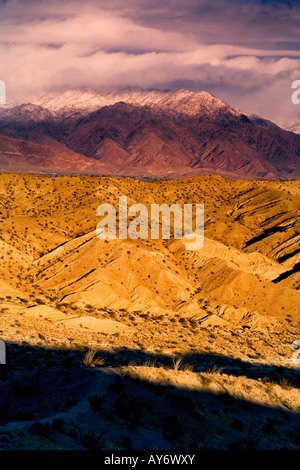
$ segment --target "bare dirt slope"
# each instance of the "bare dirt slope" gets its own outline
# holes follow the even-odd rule
[[[279,326],[290,318],[296,325],[299,320],[299,182],[267,182],[233,181],[214,176],[186,180],[150,183],[124,179],[81,177],[64,177],[56,178],[2,173],[0,182],[1,204],[1,291],[4,313],[17,312],[29,321],[34,321],[34,315],[44,321],[38,322],[38,329],[56,318],[54,313],[44,311],[46,305],[59,311],[64,307],[73,320],[57,319],[60,328],[77,324],[78,330],[95,332],[96,327],[80,317],[86,318],[86,312],[105,319],[110,311],[117,321],[124,317],[142,335],[133,337],[136,342],[153,335],[151,328],[145,330],[145,319],[198,320],[208,315],[219,316],[224,329],[255,325],[255,330],[264,330],[267,324],[275,324],[283,334],[286,328]],[[95,228],[99,220],[95,212],[100,203],[109,202],[118,207],[118,195],[127,195],[129,205],[140,201],[150,209],[150,203],[203,203],[205,207],[205,241],[202,250],[187,251],[182,240],[100,240],[96,235]],[[165,332],[163,327],[152,342],[161,346]],[[133,340],[132,334],[126,335],[127,330],[120,327],[120,333]]]

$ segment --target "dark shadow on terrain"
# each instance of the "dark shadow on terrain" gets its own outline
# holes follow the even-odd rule
[[[285,272],[281,274],[275,279],[272,280],[272,282],[276,284],[294,274],[295,274],[300,271],[300,262],[299,262],[295,264],[292,269]]]
[[[296,250],[289,253],[286,253],[286,254],[279,257],[278,257],[277,261],[280,263],[282,263],[287,260],[291,258],[292,257],[293,257],[299,253],[300,253],[300,248],[298,249],[296,249]]]
[[[279,233],[284,232],[289,228],[293,227],[294,226],[294,222],[293,222],[288,225],[284,226],[276,226],[265,229],[262,233],[248,240],[244,246],[244,248],[246,248],[266,238],[275,233]]]
[[[193,353],[185,355],[182,366],[191,365],[194,372],[206,372],[214,368],[226,374],[236,376],[244,376],[255,380],[264,379],[280,384],[283,380],[288,380],[295,388],[300,388],[300,368],[290,368],[271,364],[269,365],[247,362],[240,359],[220,355],[211,353]],[[5,367],[11,369],[39,369],[44,370],[67,369],[82,366],[82,362],[86,355],[87,349],[80,348],[66,349],[55,349],[27,346],[12,343],[6,344],[7,354],[7,366],[0,366],[1,368]],[[153,354],[136,349],[119,348],[115,351],[101,350],[100,345],[95,358],[103,358],[105,367],[110,367],[126,366],[131,363],[136,363],[136,365],[142,365],[149,361],[157,366],[161,365],[173,367],[173,358],[166,355]]]
[[[120,376],[110,367],[98,368],[79,367],[85,351],[59,351],[23,348],[8,344],[9,356],[14,353],[21,355],[32,353],[42,361],[46,361],[55,353],[58,365],[52,369],[33,367],[28,363],[18,368],[11,363],[0,367],[0,449],[29,449],[33,442],[36,449],[46,447],[76,449],[195,450],[222,449],[300,449],[300,415],[287,409],[270,407],[250,402],[231,395],[226,390],[216,393],[203,390],[198,391],[174,387],[165,383],[158,384],[143,380]],[[215,359],[218,364],[229,359],[210,355],[208,359]],[[62,356],[71,353],[72,364],[63,361]],[[136,351],[126,351],[126,354],[138,355]],[[251,365],[247,370],[255,375]]]

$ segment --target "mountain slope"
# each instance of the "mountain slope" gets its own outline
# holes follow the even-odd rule
[[[300,165],[300,137],[279,128],[272,123],[243,115],[237,115],[228,108],[215,109],[213,113],[203,112],[199,115],[191,116],[184,113],[170,113],[163,109],[144,107],[122,103],[104,107],[79,121],[75,129],[68,134],[63,142],[77,152],[102,161],[102,143],[108,138],[123,150],[119,154],[118,170],[120,174],[132,174],[144,176],[164,176],[168,174],[173,177],[187,176],[209,173],[209,172],[238,177],[263,178],[277,178],[298,177]],[[106,156],[105,161],[113,166],[116,161],[108,161]],[[123,152],[123,166],[121,154]]]
[[[58,156],[62,145],[77,153],[78,165],[72,160],[64,165],[54,159],[52,165],[57,173],[80,171],[84,173],[158,178],[177,178],[209,174],[215,174],[235,178],[272,179],[297,179],[300,174],[300,136],[284,130],[272,123],[253,115],[243,113],[205,92],[194,93],[183,90],[176,92],[153,91],[126,91],[101,95],[90,92],[69,91],[57,96],[40,99],[38,104],[26,105],[0,110],[0,132],[18,139],[26,140],[57,149]],[[91,163],[83,166],[80,162],[86,156]],[[6,169],[7,163],[2,154],[2,168]],[[41,103],[49,108],[42,108]],[[38,158],[35,163],[39,168]]]
[[[48,173],[84,173],[103,172],[103,165],[73,151],[61,143],[49,138],[40,139],[44,143],[39,143],[29,140],[19,139],[0,133],[0,171],[11,171],[35,173],[39,172]]]

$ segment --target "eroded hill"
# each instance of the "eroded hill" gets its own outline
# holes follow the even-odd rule
[[[291,355],[286,345],[293,341],[299,324],[299,182],[259,182],[226,180],[220,177],[208,176],[186,180],[150,183],[126,179],[83,177],[62,177],[56,178],[2,173],[0,182],[1,200],[1,238],[0,243],[1,269],[2,334],[4,339],[14,337],[21,341],[26,330],[26,341],[37,341],[40,333],[46,342],[68,344],[67,337],[72,337],[75,343],[96,345],[106,338],[117,344],[147,346],[182,348],[197,347],[199,334],[209,336],[207,328],[222,328],[231,342],[231,328],[243,329],[256,336],[267,332],[290,336],[277,349],[259,342],[263,350],[260,354],[279,358],[283,354]],[[118,195],[127,195],[129,205],[139,201],[149,208],[151,203],[203,203],[205,207],[205,246],[199,251],[187,251],[182,240],[100,240],[96,235],[95,229],[99,219],[96,215],[98,205],[107,201],[118,207]],[[225,340],[215,346],[223,352]],[[247,348],[242,353],[238,346],[235,353],[244,355]],[[16,320],[16,326],[10,322],[12,318]]]

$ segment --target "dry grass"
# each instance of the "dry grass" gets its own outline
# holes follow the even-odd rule
[[[177,388],[192,390],[196,392],[206,390],[216,394],[224,394],[234,399],[271,406],[287,408],[296,412],[300,412],[300,390],[289,382],[289,387],[286,386],[286,381],[282,381],[278,384],[269,382],[264,382],[244,377],[237,377],[217,372],[213,372],[197,373],[190,371],[173,370],[162,367],[129,367],[120,368],[120,373],[125,376],[140,380],[162,385],[168,385]]]
[[[173,358],[172,360],[173,364],[173,368],[175,371],[180,370],[181,366],[182,367],[184,360],[184,355],[180,355],[176,358]]]
[[[105,364],[105,359],[101,358],[95,358],[96,355],[98,351],[96,350],[89,350],[86,354],[82,362],[83,366],[86,367],[92,367],[101,366]]]

